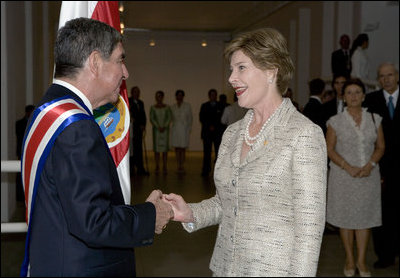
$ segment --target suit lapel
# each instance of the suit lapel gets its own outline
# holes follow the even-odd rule
[[[382,116],[385,118],[391,119],[390,118],[389,112],[384,95],[383,89],[382,88],[379,92],[379,96],[377,106],[378,106],[380,111],[382,111]]]
[[[398,120],[400,116],[400,112],[399,101],[400,97],[398,97],[397,100],[395,109],[394,114],[393,120],[397,119]]]

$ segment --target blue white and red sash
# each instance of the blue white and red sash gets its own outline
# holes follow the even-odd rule
[[[27,276],[29,269],[29,243],[31,228],[31,221],[33,214],[36,193],[42,171],[48,156],[57,137],[66,127],[75,122],[81,120],[95,120],[90,111],[84,104],[77,101],[69,96],[65,96],[44,104],[37,108],[34,112],[32,120],[26,131],[22,148],[21,171],[24,189],[25,190],[26,220],[28,227],[25,248],[25,255],[21,270],[21,276]]]

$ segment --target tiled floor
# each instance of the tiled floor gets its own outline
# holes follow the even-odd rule
[[[136,249],[136,259],[137,276],[146,277],[200,277],[208,277],[212,275],[208,267],[215,241],[217,227],[215,226],[204,229],[190,235],[183,230],[180,223],[170,222],[164,232],[160,235],[156,235],[154,244],[148,247]],[[172,192],[180,194],[189,202],[197,202],[205,198],[209,198],[215,194],[215,189],[212,177],[204,178],[200,176],[202,156],[202,152],[192,152],[188,154],[185,175],[179,175],[175,173],[175,157],[173,153],[169,153],[168,175],[154,175],[153,155],[148,151],[150,176],[138,177],[132,177],[132,199],[133,203],[143,202],[153,189],[157,188],[167,193]],[[325,233],[322,244],[317,276],[322,277],[343,277],[344,252],[338,233]],[[1,234],[1,277],[19,276],[19,269],[23,258],[24,248],[24,234]],[[395,265],[385,269],[373,269],[372,265],[376,258],[373,251],[371,239],[367,256],[367,262],[374,277],[399,277],[399,262],[398,257]],[[15,221],[22,221],[22,205],[16,213]]]

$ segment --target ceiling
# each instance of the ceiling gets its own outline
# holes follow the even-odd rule
[[[142,29],[154,31],[180,31],[203,32],[224,32],[235,33],[256,23],[264,19],[283,6],[290,2],[288,1],[119,1],[124,6],[124,10],[121,14],[121,20],[125,26],[125,30],[129,30]]]

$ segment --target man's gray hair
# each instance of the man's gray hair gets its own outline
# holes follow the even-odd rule
[[[104,59],[108,59],[119,42],[122,42],[122,35],[114,28],[102,22],[87,18],[77,18],[69,21],[58,31],[54,49],[55,69],[55,78],[60,77],[68,77],[73,78],[79,71],[83,67],[86,60],[93,51],[98,51]]]

